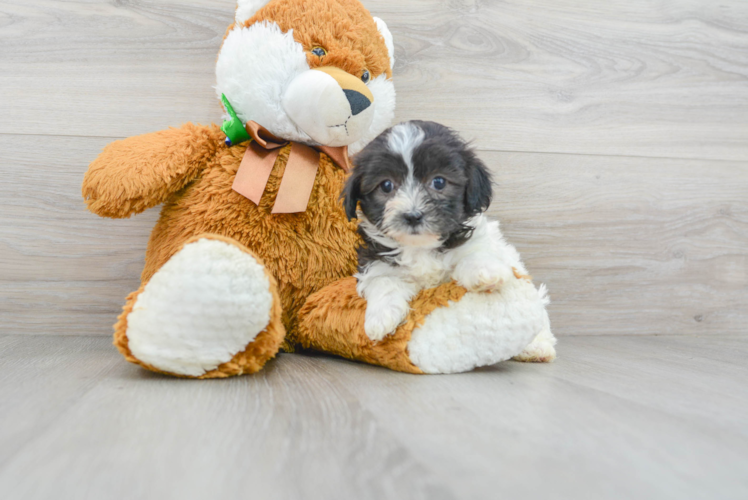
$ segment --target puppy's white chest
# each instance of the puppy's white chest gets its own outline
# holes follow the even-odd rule
[[[448,266],[444,255],[430,250],[414,249],[406,249],[400,257],[399,262],[402,272],[407,275],[408,279],[416,283],[422,289],[435,287],[449,280],[451,270]]]

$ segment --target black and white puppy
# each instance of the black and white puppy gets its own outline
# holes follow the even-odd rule
[[[433,287],[453,279],[470,291],[489,291],[498,289],[505,281],[513,278],[513,268],[524,275],[526,271],[515,248],[505,242],[496,221],[489,220],[484,214],[492,199],[492,181],[487,168],[465,141],[449,128],[433,122],[413,121],[399,124],[381,134],[354,158],[355,168],[344,189],[345,207],[349,219],[359,218],[359,230],[365,244],[359,249],[358,283],[357,292],[368,301],[364,328],[369,338],[376,341],[393,332],[407,317],[410,301],[420,290]]]

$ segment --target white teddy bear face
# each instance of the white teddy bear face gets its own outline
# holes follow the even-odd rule
[[[239,0],[236,26],[229,32],[220,51],[216,67],[217,84],[216,89],[218,96],[225,95],[242,122],[255,121],[277,136],[289,140],[315,145],[348,146],[351,154],[355,154],[390,125],[394,115],[395,93],[393,82],[384,73],[375,78],[354,76],[338,68],[330,66],[310,68],[304,47],[294,39],[293,30],[284,33],[275,22],[261,21],[245,27],[243,23],[268,1]],[[392,38],[384,22],[375,17],[375,22],[386,43],[392,64]]]

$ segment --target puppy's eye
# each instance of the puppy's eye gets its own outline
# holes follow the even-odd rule
[[[393,182],[389,180],[386,180],[380,184],[380,187],[383,192],[387,194],[392,192],[394,188],[394,186]]]
[[[364,82],[362,83],[367,83],[370,81],[371,77],[370,73],[368,70],[364,70],[363,75],[362,73],[361,80]]]
[[[320,47],[316,47],[311,50],[311,53],[319,57],[324,57],[327,53],[327,52],[324,48]]]
[[[441,177],[435,177],[432,181],[431,183],[432,187],[436,190],[443,190],[446,186],[447,182],[445,178]]]

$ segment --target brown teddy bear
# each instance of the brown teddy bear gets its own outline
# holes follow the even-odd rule
[[[130,294],[115,328],[115,344],[128,360],[155,371],[183,377],[212,378],[256,372],[282,348],[290,352],[302,346],[414,373],[438,373],[462,371],[515,356],[537,336],[521,356],[526,360],[549,361],[555,355],[542,292],[521,276],[501,294],[472,294],[453,284],[425,291],[413,300],[411,316],[397,331],[380,342],[369,341],[362,328],[365,303],[355,292],[356,248],[360,243],[355,224],[348,220],[339,197],[350,167],[346,149],[354,154],[390,125],[394,112],[395,93],[392,81],[393,43],[385,22],[371,16],[358,0],[239,0],[234,24],[229,27],[217,60],[217,93],[223,100],[226,116],[224,127],[189,125],[114,142],[90,165],[83,182],[83,195],[90,210],[104,217],[123,218],[163,203],[162,213],[149,241],[140,289]]]

